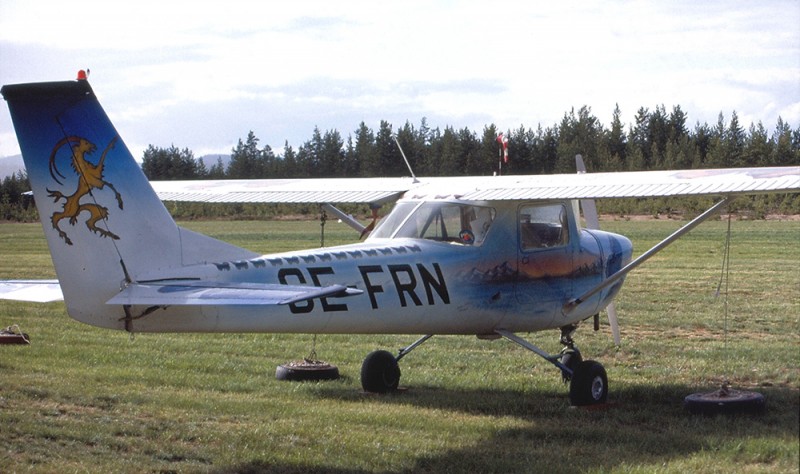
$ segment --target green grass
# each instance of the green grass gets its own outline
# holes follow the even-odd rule
[[[0,472],[599,472],[798,472],[800,394],[800,222],[734,222],[726,333],[723,300],[713,298],[719,280],[726,222],[707,222],[630,275],[617,302],[624,336],[621,348],[613,348],[606,322],[596,334],[588,323],[576,335],[584,355],[602,361],[609,373],[611,405],[601,410],[571,408],[558,372],[537,357],[505,341],[482,341],[468,337],[436,337],[401,361],[403,392],[384,396],[367,395],[360,392],[359,371],[364,354],[379,347],[394,350],[411,342],[406,336],[320,336],[317,341],[317,355],[339,366],[342,379],[317,383],[279,382],[273,377],[276,365],[308,355],[313,340],[310,335],[130,335],[83,325],[66,316],[63,304],[0,303],[0,328],[17,323],[33,338],[31,346],[0,346]],[[190,222],[185,226],[261,252],[319,246],[318,222]],[[39,224],[0,224],[0,278],[54,277]],[[684,411],[681,400],[689,393],[715,389],[726,376],[736,387],[760,391],[767,396],[767,412],[761,415],[698,417]],[[602,227],[630,236],[639,253],[680,226],[677,221],[608,221]],[[326,244],[350,241],[354,232],[332,221],[326,225]],[[557,330],[525,336],[550,351],[558,351]]]

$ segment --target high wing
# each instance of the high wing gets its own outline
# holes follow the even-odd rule
[[[151,183],[160,199],[171,201],[212,202],[293,203],[366,203],[378,205],[394,201],[403,196],[415,198],[444,198],[451,196],[464,200],[540,200],[667,197],[671,196],[724,195],[795,192],[800,188],[800,167],[710,169],[575,174],[432,178],[351,178],[257,180],[179,181],[156,181]]]

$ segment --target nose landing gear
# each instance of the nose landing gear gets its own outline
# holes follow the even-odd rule
[[[563,380],[570,383],[570,389],[569,396],[571,405],[578,406],[601,404],[606,402],[608,394],[608,383],[606,371],[600,363],[592,360],[583,360],[580,352],[573,342],[572,335],[577,327],[576,325],[569,325],[561,328],[561,336],[560,340],[564,347],[558,355],[551,355],[529,342],[509,331],[497,330],[497,334],[535,353],[554,365],[561,370]]]

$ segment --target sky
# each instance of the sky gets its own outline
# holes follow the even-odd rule
[[[0,4],[0,84],[74,79],[79,69],[90,69],[89,81],[111,119],[137,160],[148,146],[189,148],[197,156],[228,152],[251,131],[280,155],[286,142],[296,149],[311,138],[315,128],[338,131],[346,141],[363,122],[376,132],[384,119],[396,130],[408,122],[418,129],[424,117],[431,128],[468,128],[479,134],[492,123],[502,130],[555,126],[571,110],[586,106],[607,127],[617,104],[627,129],[639,108],[664,106],[669,113],[676,104],[687,114],[690,129],[698,122],[715,125],[721,112],[727,124],[734,111],[744,126],[760,122],[772,132],[779,116],[793,128],[800,127],[800,0],[758,2],[733,0],[603,1],[306,1],[280,2],[227,0],[180,2],[141,0],[136,2],[4,0]],[[20,153],[7,108],[0,110],[0,157]]]

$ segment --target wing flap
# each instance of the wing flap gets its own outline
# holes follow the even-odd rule
[[[317,298],[355,296],[363,291],[341,285],[333,285],[322,287],[298,286],[275,284],[231,283],[183,281],[185,282],[139,282],[130,284],[106,303],[113,305],[137,305],[158,306],[181,305],[285,305]]]

